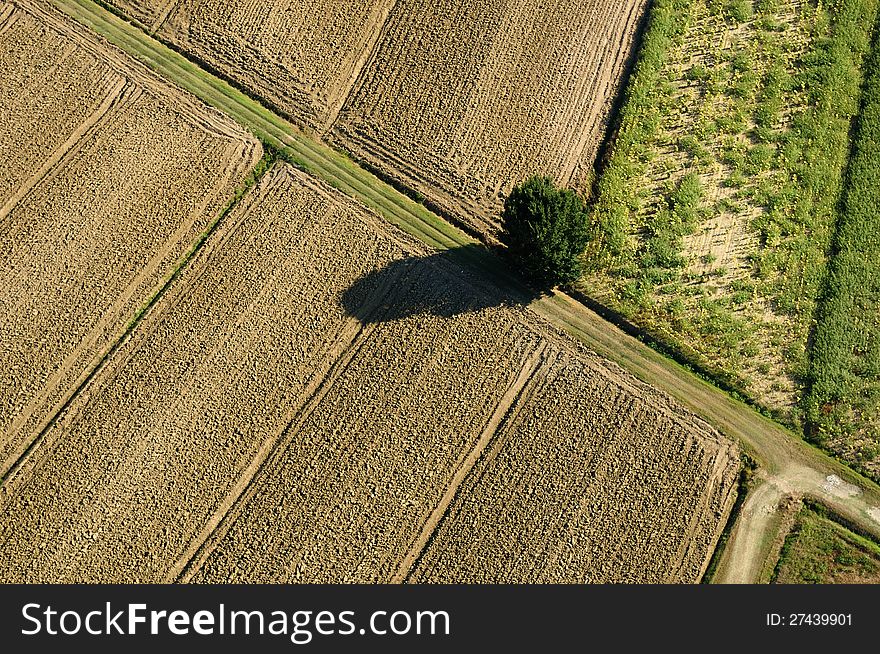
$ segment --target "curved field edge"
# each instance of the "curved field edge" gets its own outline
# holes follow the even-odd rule
[[[863,106],[858,122],[833,257],[825,296],[818,315],[810,373],[810,389],[805,402],[809,438],[828,449],[865,474],[880,480],[880,324],[880,182],[880,32],[878,28],[863,94]]]
[[[302,134],[296,127],[221,79],[205,71],[135,26],[89,0],[51,0],[54,5],[145,63],[154,70],[246,126],[266,144],[277,149],[281,157],[324,180],[373,209],[401,229],[439,250],[477,242],[364,170],[346,156]],[[641,380],[664,391],[726,435],[738,440],[761,466],[771,474],[780,472],[792,460],[820,473],[836,474],[859,487],[880,506],[880,488],[788,430],[641,342],[629,336],[565,294],[559,293],[533,303],[532,308],[541,316],[578,339],[595,352],[621,365]],[[469,248],[461,263],[509,287],[517,287],[508,270],[494,254],[485,249]],[[880,533],[880,524],[855,517],[868,531]]]

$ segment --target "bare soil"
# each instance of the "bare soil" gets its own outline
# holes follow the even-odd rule
[[[159,286],[196,239],[218,215],[261,154],[261,145],[235,124],[168,85],[41,2],[0,3],[0,44],[3,85],[0,121],[3,129],[0,225],[0,331],[0,473],[7,472]]]
[[[333,127],[331,138],[358,158],[385,172],[473,229],[491,238],[497,231],[501,202],[514,185],[532,174],[548,174],[562,184],[588,179],[621,79],[646,2],[642,0],[606,0],[543,2],[536,0],[515,0],[474,3],[461,0],[399,0],[392,10],[377,46]]]
[[[439,523],[443,534],[459,532],[448,517],[465,496],[501,502],[474,526],[487,555],[495,557],[474,580],[515,579],[528,567],[533,579],[634,579],[647,569],[658,579],[698,580],[729,510],[738,463],[737,448],[671,401],[537,320],[528,309],[509,305],[500,291],[472,285],[449,262],[423,248],[336,191],[280,163],[234,211],[195,261],[2,489],[0,547],[4,581],[387,581],[406,578]],[[431,567],[432,578],[453,580],[464,575],[452,562]],[[620,544],[610,569],[591,540]],[[507,553],[508,526],[514,523],[520,546]],[[493,494],[479,494],[483,477],[492,479]],[[532,561],[536,548],[549,548],[551,555]],[[430,545],[431,557],[448,550]]]
[[[709,429],[700,429],[697,425],[615,379],[596,374],[577,357],[563,350],[549,357],[500,428],[493,443],[459,493],[410,578],[413,582],[496,583],[688,583],[701,578],[735,496],[734,481],[739,468],[735,448],[718,440]]]
[[[207,62],[241,84],[253,90],[305,126],[320,131],[327,128],[340,108],[381,31],[384,22],[395,0],[284,0],[269,2],[242,0],[207,2],[199,0],[111,0],[113,4],[130,16],[136,18],[159,36]]]

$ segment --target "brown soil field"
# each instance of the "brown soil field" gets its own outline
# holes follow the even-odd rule
[[[515,184],[535,173],[551,175],[558,182],[588,190],[595,158],[646,1],[642,0],[563,0],[551,3],[534,0],[512,0],[474,3],[461,0],[400,0],[394,7],[376,49],[340,113],[332,133],[333,139],[355,156],[421,194],[447,214],[487,237],[496,233],[502,200]]]
[[[223,2],[205,2],[201,0],[153,0],[141,1],[111,0],[114,5],[128,15],[137,19],[160,37],[203,60],[237,82],[251,89],[305,126],[322,131],[331,123],[346,97],[381,31],[382,26],[395,0],[364,2],[360,0],[285,0],[269,2],[238,0]]]
[[[736,446],[653,390],[544,325],[527,308],[512,306],[488,287],[471,285],[443,255],[431,253],[336,191],[285,164],[278,164],[228,217],[169,292],[3,486],[0,498],[2,581],[317,581],[387,581],[404,579],[446,514],[499,441],[517,444],[516,470],[527,468],[538,439],[552,440],[541,497],[520,496],[515,485],[501,490],[528,514],[548,515],[547,506],[573,507],[571,493],[583,488],[584,470],[604,462],[596,476],[603,484],[578,514],[582,530],[618,542],[658,577],[697,581],[730,508],[738,464]],[[582,422],[535,424],[536,434],[510,429],[528,409],[538,414],[580,415]],[[539,547],[559,548],[560,531],[525,533],[511,562]],[[582,556],[570,576],[599,578],[598,562]],[[622,552],[620,568],[602,577],[622,581],[638,574]],[[492,526],[488,521],[475,527],[491,542]],[[550,386],[559,375],[570,375],[575,384]],[[534,578],[559,576],[558,571],[535,569]],[[501,576],[487,565],[485,579]]]
[[[409,578],[411,582],[473,583],[687,583],[701,578],[735,496],[733,481],[739,468],[734,446],[723,446],[712,434],[644,388],[632,388],[626,380],[599,374],[571,352],[560,350],[549,357],[510,410],[491,444],[459,492]]]
[[[116,581],[157,581],[165,579],[211,521],[238,493],[264,451],[270,448],[326,374],[329,366],[360,330],[360,321],[347,317],[336,297],[369,269],[403,254],[394,242],[381,238],[353,216],[349,204],[318,191],[285,169],[270,178],[231,215],[175,286],[176,291],[166,294],[135,333],[31,455],[26,466],[3,486],[1,548],[4,553],[6,579]],[[44,544],[41,551],[31,552],[34,541]]]
[[[459,0],[382,0],[371,4],[349,0],[287,0],[280,2],[178,0],[110,0],[112,4],[163,39],[211,65],[311,129],[316,130],[360,160],[425,198],[453,219],[490,240],[495,236],[503,196],[526,177],[540,172],[588,193],[593,175],[593,164],[648,0],[561,0],[550,4],[541,0],[498,0],[476,3]]]
[[[6,473],[103,356],[200,235],[218,215],[262,153],[259,143],[225,118],[164,83],[118,51],[107,46],[40,2],[0,3],[0,162],[0,288],[0,341],[0,473]]]

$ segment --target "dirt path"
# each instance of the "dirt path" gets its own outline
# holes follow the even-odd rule
[[[787,497],[810,497],[821,502],[843,517],[876,535],[880,534],[880,515],[877,492],[845,481],[831,471],[791,464],[775,475],[764,475],[750,493],[742,508],[736,525],[732,533],[715,579],[714,583],[752,583],[759,578],[763,569],[768,565],[771,546],[781,527],[782,500]]]
[[[869,533],[880,537],[880,488],[780,426],[614,326],[569,296],[558,294],[532,303],[532,309],[546,320],[572,334],[591,349],[665,392],[728,436],[739,441],[761,466],[761,481],[747,499],[715,578],[719,581],[754,581],[764,564],[760,554],[778,534],[773,533],[779,498],[789,493],[813,496]],[[473,240],[326,145],[304,135],[299,129],[237,90],[89,0],[51,0],[53,4],[172,81],[239,122],[306,169],[377,212],[391,222],[435,249],[446,250],[473,244]],[[492,253],[475,247],[461,252],[461,264],[517,292],[504,265]]]

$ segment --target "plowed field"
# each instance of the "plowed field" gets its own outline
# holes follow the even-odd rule
[[[136,18],[161,37],[208,63],[239,83],[253,90],[305,126],[322,130],[333,120],[377,38],[394,0],[285,0],[269,2],[242,0],[223,2],[148,0],[144,1],[112,0],[114,4],[129,16]]]
[[[518,577],[632,580],[645,565],[655,579],[698,580],[730,508],[738,460],[734,446],[661,395],[537,321],[529,310],[506,305],[499,292],[469,284],[444,257],[431,254],[335,191],[288,166],[279,164],[226,220],[183,275],[6,483],[0,501],[0,552],[3,581],[317,581],[387,581],[407,579],[415,563],[439,556],[435,529],[454,533],[461,494],[500,499],[495,511],[468,524],[496,560],[466,575],[475,581]],[[492,468],[494,495],[481,491],[482,470],[498,448],[509,448],[507,475]],[[497,523],[516,524],[508,504],[517,504],[519,545],[504,553],[508,534]],[[499,573],[546,548],[561,554],[532,562],[529,572]],[[446,580],[465,576],[453,563],[433,565],[430,579]],[[620,544],[611,569],[605,569],[604,547],[592,538]],[[568,527],[530,531],[531,520],[550,522],[555,518]],[[524,493],[521,475],[540,483],[540,492]],[[560,572],[563,553],[574,567]]]
[[[8,470],[109,348],[198,237],[218,215],[261,152],[259,144],[236,125],[158,80],[119,52],[109,48],[40,2],[0,3],[0,212],[0,466],[0,474]]]
[[[385,0],[369,3],[345,0],[285,0],[280,2],[179,0],[111,0],[123,13],[140,21],[147,29],[238,82],[306,126],[328,135],[331,141],[422,197],[462,224],[490,239],[495,235],[502,198],[517,183],[536,172],[551,175],[561,183],[588,190],[594,163],[647,0],[495,0],[475,3],[463,0]]]
[[[461,0],[401,0],[394,6],[376,49],[340,113],[332,135],[345,149],[416,191],[472,229],[491,236],[496,230],[502,196],[523,179],[535,173],[552,175],[558,182],[586,188],[598,147],[646,2],[642,0],[562,0],[550,3],[536,0],[512,0],[475,3]]]
[[[681,583],[700,579],[707,554],[713,550],[732,498],[730,482],[738,466],[732,446],[724,447],[643,388],[629,388],[623,380],[604,378],[567,351],[558,351],[548,358],[506,417],[493,442],[460,491],[410,579],[415,582],[566,583]]]

